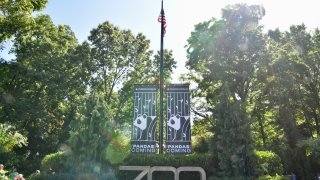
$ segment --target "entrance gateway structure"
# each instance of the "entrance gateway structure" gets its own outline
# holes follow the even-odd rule
[[[160,84],[138,84],[134,86],[134,102],[133,117],[131,139],[131,153],[143,153],[154,154],[156,153],[163,154],[163,141],[164,105],[163,64],[163,38],[165,33],[166,23],[163,7],[163,0],[162,0],[161,7],[161,11],[158,20],[161,24],[161,37],[160,60]],[[166,105],[165,109],[166,117],[165,154],[188,154],[192,153],[191,140],[190,106],[189,84],[171,84],[165,86],[166,96]],[[119,169],[123,171],[142,171],[134,180],[138,180],[147,175],[148,180],[152,180],[152,173],[156,171],[168,171],[173,172],[175,180],[178,180],[180,172],[185,171],[196,171],[200,173],[201,180],[206,180],[206,174],[202,167],[180,167],[176,168],[171,166],[156,166],[152,167],[148,166],[120,166]],[[159,141],[157,141],[157,124],[159,124]],[[159,102],[160,106],[158,109],[158,89],[160,89]],[[159,123],[157,116],[159,113],[160,119]],[[159,108],[160,112],[156,113]]]

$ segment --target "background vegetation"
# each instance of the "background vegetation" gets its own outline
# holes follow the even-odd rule
[[[142,33],[134,34],[129,30],[123,30],[107,21],[103,22],[91,31],[86,42],[79,44],[69,25],[55,25],[48,15],[31,16],[32,12],[39,11],[45,7],[47,0],[35,0],[15,1],[5,0],[0,2],[0,51],[3,51],[5,42],[10,41],[14,44],[10,51],[15,57],[10,60],[0,57],[0,162],[6,165],[6,171],[15,165],[20,172],[28,176],[41,167],[41,176],[31,175],[36,179],[70,179],[80,176],[84,178],[131,178],[134,174],[118,173],[118,165],[169,165],[177,167],[184,165],[195,165],[203,167],[212,179],[284,178],[278,175],[296,174],[299,179],[313,179],[320,168],[320,29],[309,31],[305,25],[292,25],[288,31],[272,30],[267,31],[259,23],[266,11],[262,6],[239,4],[227,6],[222,10],[222,18],[214,18],[196,25],[187,42],[187,67],[190,71],[181,78],[182,82],[192,84],[192,111],[195,116],[193,129],[194,141],[194,154],[184,156],[150,155],[131,155],[129,140],[130,134],[133,85],[145,83],[159,83],[158,75],[159,53],[149,49],[150,42]],[[176,64],[171,50],[164,50],[165,80],[168,84]],[[192,179],[197,174],[183,175]]]

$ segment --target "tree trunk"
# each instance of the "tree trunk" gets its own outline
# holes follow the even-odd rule
[[[263,143],[263,148],[266,149],[266,137],[265,133],[262,119],[260,114],[259,113],[257,117],[260,129],[260,131]]]

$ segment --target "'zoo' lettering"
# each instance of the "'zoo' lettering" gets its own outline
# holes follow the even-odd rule
[[[152,173],[155,171],[169,171],[173,172],[175,177],[174,178],[175,180],[179,180],[179,176],[180,172],[185,171],[196,171],[200,173],[200,176],[201,180],[206,180],[206,174],[202,167],[181,167],[177,168],[177,169],[171,166],[152,166],[154,167],[146,166],[121,166],[120,165],[119,170],[130,171],[143,171],[133,180],[141,180],[146,174],[148,178],[148,180],[152,180]]]

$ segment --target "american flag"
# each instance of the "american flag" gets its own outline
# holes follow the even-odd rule
[[[163,14],[163,19],[162,18],[161,12],[158,18],[158,23],[159,21],[161,24],[162,20],[163,20],[163,34],[164,36],[166,32],[167,23],[166,25],[166,19],[164,13]]]

